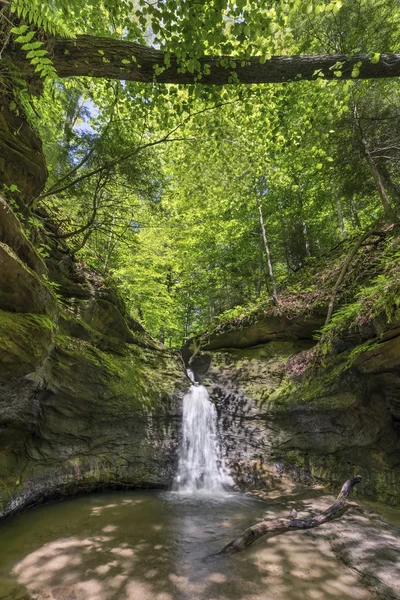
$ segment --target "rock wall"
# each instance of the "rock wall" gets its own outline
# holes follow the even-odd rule
[[[313,334],[322,326],[324,314],[322,310],[302,318],[291,319],[266,315],[247,327],[230,329],[227,333],[205,336],[199,346],[192,342],[191,366],[208,389],[218,411],[225,458],[238,485],[242,489],[279,487],[286,477],[308,484],[319,483],[337,489],[350,475],[361,474],[363,479],[355,494],[398,506],[400,502],[400,440],[398,424],[398,401],[400,389],[400,330],[398,321],[385,324],[386,332],[382,334],[382,319],[369,326],[370,338],[380,332],[379,340],[370,351],[360,352],[354,365],[336,375],[332,366],[316,371],[311,378],[290,376],[294,361],[300,362],[316,344]],[[186,360],[190,360],[190,344],[185,351]]]
[[[17,185],[19,192],[6,191],[7,199],[0,197],[0,518],[42,500],[108,486],[163,487],[171,483],[175,467],[182,391],[187,387],[180,357],[158,344],[128,315],[118,294],[95,273],[87,270],[72,254],[68,246],[47,235],[52,223],[47,220],[46,227],[38,227],[30,236],[10,206],[10,199],[26,216],[33,199],[42,190],[46,176],[46,169],[39,139],[25,121],[4,107],[0,115],[0,182],[8,186]],[[37,248],[45,243],[48,251],[44,260],[38,252]]]

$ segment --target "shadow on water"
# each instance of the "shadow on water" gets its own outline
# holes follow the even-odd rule
[[[62,503],[38,508],[18,516],[0,527],[0,599],[5,600],[154,600],[303,600],[365,599],[372,597],[357,581],[354,575],[337,561],[326,541],[295,532],[258,543],[243,553],[233,556],[214,556],[219,549],[244,529],[261,518],[267,507],[265,503],[237,494],[217,498],[186,496],[164,492],[115,492],[73,499]],[[268,506],[267,517],[275,518],[282,507]]]

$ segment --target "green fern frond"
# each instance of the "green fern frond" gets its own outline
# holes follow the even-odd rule
[[[11,5],[11,12],[15,13],[19,18],[24,20],[34,27],[39,28],[52,35],[70,38],[76,37],[74,32],[65,24],[61,10],[39,0],[12,0]]]

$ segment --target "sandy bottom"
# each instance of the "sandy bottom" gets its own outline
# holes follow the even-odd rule
[[[37,508],[14,518],[0,527],[0,599],[5,600],[246,600],[343,600],[372,598],[371,592],[361,584],[356,573],[342,563],[326,535],[311,535],[307,532],[292,532],[261,541],[239,555],[218,557],[213,554],[245,528],[263,517],[272,518],[288,513],[288,507],[278,503],[269,504],[237,494],[216,499],[186,497],[160,492],[116,492],[78,498]]]

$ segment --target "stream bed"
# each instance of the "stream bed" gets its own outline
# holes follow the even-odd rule
[[[223,495],[213,498],[205,495],[187,496],[169,492],[143,491],[127,491],[89,495],[35,508],[0,525],[0,599],[5,600],[209,600],[338,600],[371,598],[370,594],[357,580],[354,574],[338,560],[323,539],[314,539],[303,532],[294,532],[261,541],[243,552],[233,556],[214,556],[217,551],[245,528],[260,519],[268,507],[268,519],[283,509],[240,494]]]

